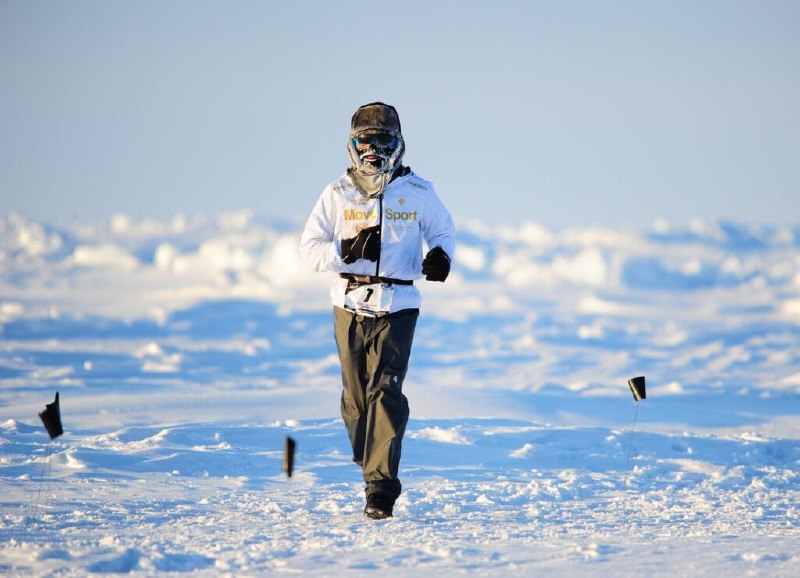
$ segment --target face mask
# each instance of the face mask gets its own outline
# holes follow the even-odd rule
[[[401,134],[383,133],[362,134],[352,135],[348,140],[348,153],[350,157],[352,166],[349,172],[357,187],[364,195],[372,197],[380,194],[390,179],[395,169],[400,165],[404,152],[404,142]]]

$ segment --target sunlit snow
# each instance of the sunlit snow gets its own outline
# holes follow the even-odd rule
[[[120,215],[106,223],[51,226],[14,213],[0,219],[0,568],[3,575],[273,575],[364,576],[383,571],[395,576],[795,576],[800,533],[800,228],[724,222],[671,223],[660,219],[644,230],[547,229],[535,223],[497,229],[476,221],[461,224],[454,271],[444,285],[419,281],[424,301],[405,389],[412,414],[403,448],[401,473],[404,489],[392,520],[376,522],[363,518],[363,485],[338,414],[341,383],[327,290],[332,277],[303,270],[296,248],[302,224],[265,221],[247,211],[206,217],[175,216],[169,223]],[[59,391],[65,434],[51,443],[37,416]],[[298,441],[294,476],[288,480],[281,470],[286,435]],[[646,375],[648,398],[636,406],[626,379]]]

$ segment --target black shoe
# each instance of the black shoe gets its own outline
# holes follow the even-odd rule
[[[379,520],[392,517],[394,501],[383,494],[378,493],[374,493],[367,496],[367,501],[364,513],[367,517],[375,520]]]

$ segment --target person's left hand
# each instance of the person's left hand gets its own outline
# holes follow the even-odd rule
[[[432,281],[444,282],[449,274],[451,261],[449,257],[446,253],[439,245],[429,251],[422,263],[422,272],[426,277],[427,280]]]

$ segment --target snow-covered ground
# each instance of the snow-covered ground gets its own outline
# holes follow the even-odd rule
[[[376,522],[363,518],[362,484],[337,412],[340,384],[326,291],[332,277],[304,272],[295,249],[302,223],[277,223],[245,212],[162,222],[119,216],[107,223],[52,227],[15,214],[0,218],[0,574],[25,576],[144,575],[274,575],[365,576],[384,569],[394,576],[797,576],[800,531],[800,228],[700,221],[682,225],[658,221],[645,230],[582,229],[551,231],[534,224],[496,230],[478,222],[460,222],[458,264],[446,284],[421,283],[425,302],[405,389],[412,410],[401,469],[404,491],[392,520]],[[51,443],[37,416],[59,391],[66,433]],[[285,436],[298,441],[296,472],[290,480],[281,471]],[[646,375],[648,399],[635,403],[626,380]]]

